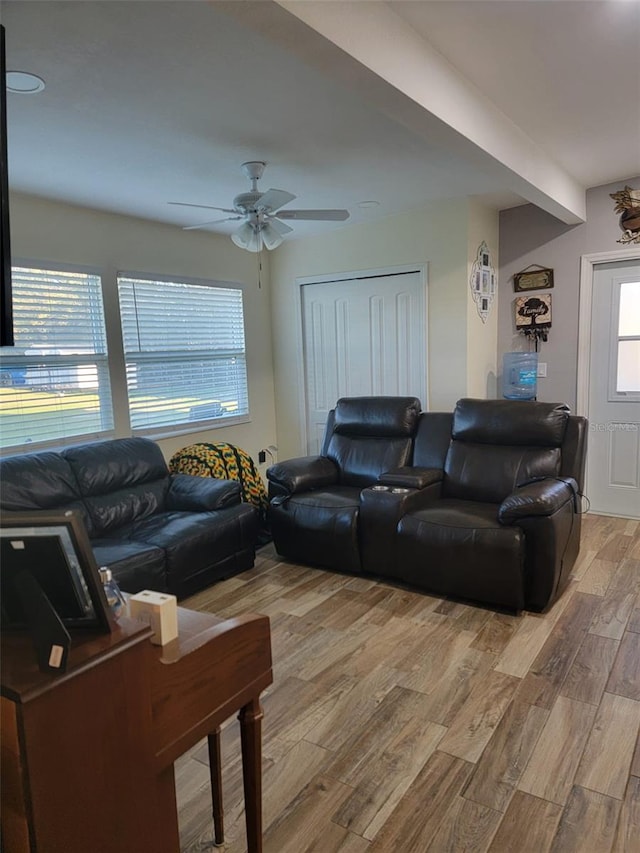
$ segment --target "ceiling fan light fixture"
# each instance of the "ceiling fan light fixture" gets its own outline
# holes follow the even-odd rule
[[[235,233],[230,236],[235,245],[245,250],[256,253],[260,251],[262,244],[261,234],[249,223],[244,223]]]
[[[271,222],[265,222],[259,233],[262,237],[265,246],[268,250],[272,250],[278,247],[283,241],[283,237],[278,232]]]

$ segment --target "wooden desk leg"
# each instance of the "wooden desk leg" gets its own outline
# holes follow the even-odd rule
[[[239,714],[241,733],[246,824],[248,853],[262,853],[262,805],[261,724],[263,713],[258,697],[242,708]]]
[[[214,828],[214,842],[216,846],[220,846],[224,844],[223,804],[222,795],[221,754],[221,731],[219,727],[208,736],[208,748],[211,784],[212,804],[212,809]]]

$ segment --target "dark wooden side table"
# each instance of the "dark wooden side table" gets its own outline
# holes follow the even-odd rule
[[[66,674],[40,673],[30,639],[25,634],[6,634],[2,636],[1,713],[2,833],[5,853],[129,853],[179,853],[179,839],[173,761],[207,735],[213,751],[212,776],[217,831],[221,831],[219,727],[226,718],[240,712],[248,844],[250,853],[261,853],[261,780],[260,693],[272,682],[269,618],[251,615],[228,620],[179,608],[179,639],[164,647],[151,646],[149,628],[134,620],[123,619],[112,634],[74,635]]]
[[[250,615],[224,620],[209,614],[178,608],[179,637],[163,647],[155,647],[154,665],[151,670],[153,741],[161,792],[166,808],[176,810],[173,762],[204,737],[208,737],[216,843],[223,842],[220,755],[220,725],[237,711],[240,720],[248,853],[262,853],[261,721],[263,716],[259,696],[273,682],[269,621],[267,617]]]

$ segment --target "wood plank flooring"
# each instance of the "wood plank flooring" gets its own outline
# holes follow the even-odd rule
[[[586,515],[581,550],[569,588],[547,615],[510,615],[412,592],[400,587],[281,562],[270,545],[261,550],[253,569],[184,601],[184,606],[228,616],[252,610],[271,617],[275,682],[262,699],[265,713],[263,761],[265,853],[612,853],[640,853],[640,522]],[[205,741],[175,764],[182,853],[212,850],[211,806]],[[223,731],[223,786],[227,853],[246,852],[238,723],[232,720]]]

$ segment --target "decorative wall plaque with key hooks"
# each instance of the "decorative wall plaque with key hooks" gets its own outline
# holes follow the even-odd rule
[[[551,295],[541,294],[534,296],[521,296],[516,298],[514,302],[516,331],[522,333],[530,340],[534,341],[537,353],[540,341],[546,342],[548,338],[548,332],[552,325],[551,314]]]

